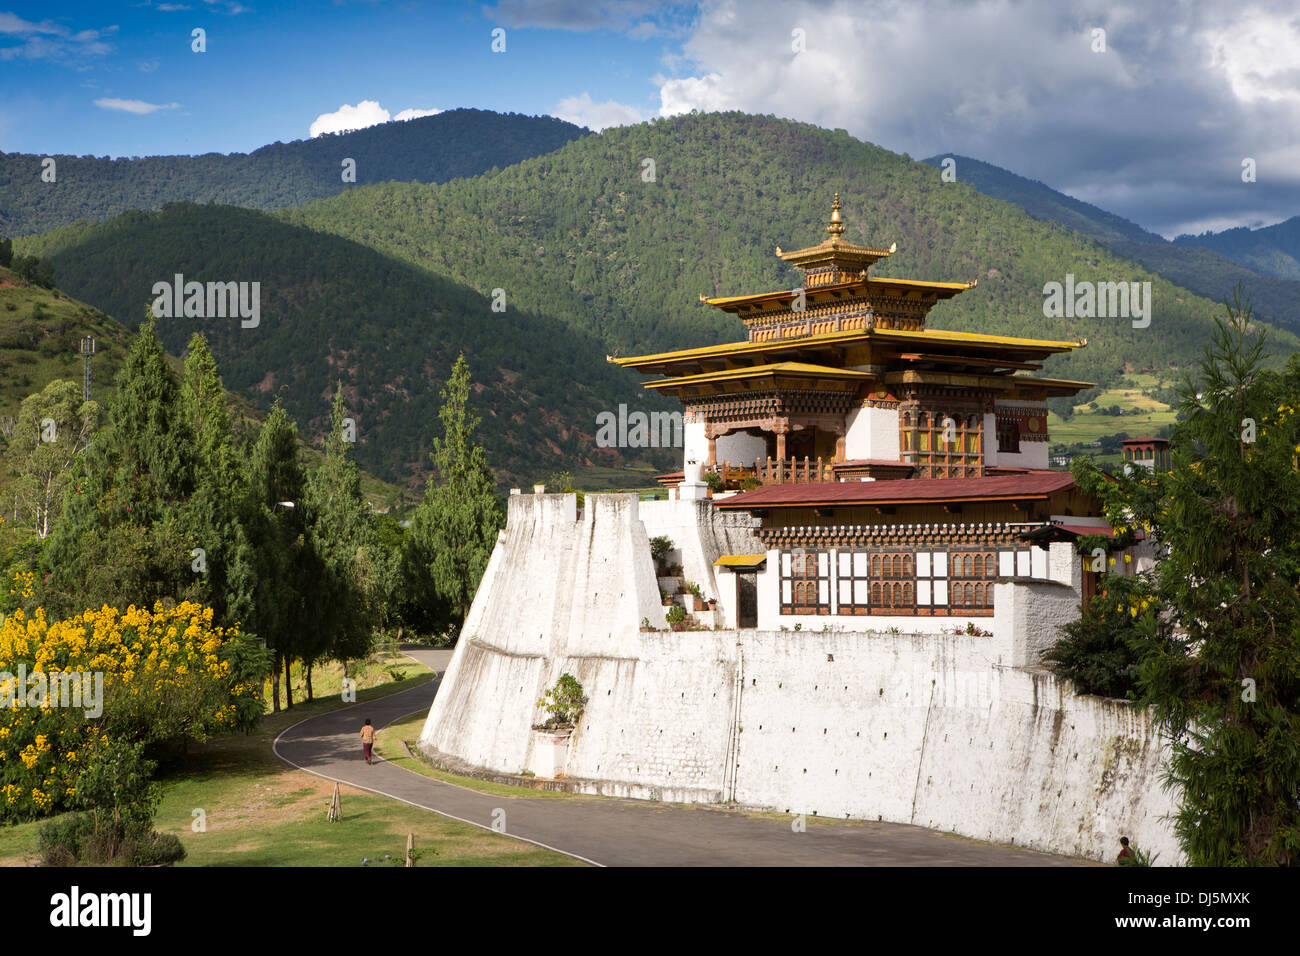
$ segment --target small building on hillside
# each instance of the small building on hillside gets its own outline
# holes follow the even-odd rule
[[[736,626],[779,627],[821,617],[862,629],[879,629],[889,618],[970,619],[993,615],[996,582],[1055,582],[1081,596],[1092,591],[1092,565],[1077,558],[1071,533],[1051,533],[1053,527],[1111,536],[1097,501],[1077,490],[1069,473],[1049,470],[1048,397],[1075,395],[1093,384],[1041,375],[1045,359],[1085,346],[1087,340],[1063,341],[929,329],[925,319],[934,306],[976,287],[976,282],[943,282],[875,277],[869,270],[896,250],[848,243],[837,193],[822,243],[776,255],[803,273],[798,288],[700,300],[741,319],[749,333],[742,342],[610,360],[653,378],[644,387],[684,403],[684,470],[660,478],[676,499],[712,497],[718,511],[750,514],[765,554],[727,555],[719,567],[736,576]]]

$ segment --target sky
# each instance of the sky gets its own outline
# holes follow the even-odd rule
[[[1300,7],[1291,0],[1223,3],[1198,0],[1023,2],[1004,0],[727,0],[674,4],[621,0],[501,0],[491,3],[349,0],[292,3],[257,0],[168,0],[161,2],[7,3],[0,0],[0,151],[107,156],[246,152],[266,144],[460,107],[557,116],[596,130],[699,109],[769,114],[835,128],[913,158],[959,153],[993,163],[1116,213],[1164,235],[1266,225],[1300,214]]]

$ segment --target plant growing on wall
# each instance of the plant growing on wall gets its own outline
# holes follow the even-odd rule
[[[571,674],[565,673],[557,681],[555,685],[545,691],[545,696],[536,702],[551,715],[540,729],[572,729],[576,724],[588,699],[583,694],[583,687]]]
[[[650,539],[651,556],[657,568],[663,568],[669,552],[673,549],[674,545],[671,539],[666,536],[658,536]]]

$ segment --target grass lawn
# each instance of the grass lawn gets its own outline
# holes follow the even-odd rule
[[[408,742],[413,752],[427,716],[427,711],[421,710],[408,715],[380,730],[376,736],[375,753],[395,765],[422,775],[485,793],[507,797],[577,799],[603,799],[598,797],[557,791],[514,786],[460,776],[436,769],[425,762],[408,756],[403,745]]]
[[[197,746],[159,771],[164,794],[155,823],[159,830],[179,835],[189,855],[180,866],[359,866],[364,857],[377,862],[387,854],[401,860],[408,833],[414,833],[420,866],[495,866],[582,865],[571,858],[398,802],[342,786],[343,821],[330,824],[325,818],[334,783],[284,765],[270,750],[275,735],[301,719],[344,706],[338,695],[341,667],[319,667],[313,677],[318,699],[264,718],[255,733],[222,736]],[[368,687],[362,670],[350,669],[359,679],[358,702],[405,690],[429,679],[431,671],[404,656],[398,660],[376,662]],[[36,840],[41,820],[0,829],[0,865],[19,866],[34,862]],[[195,810],[203,810],[206,832],[194,833]],[[402,680],[391,680],[391,666],[406,672]],[[334,687],[333,695],[323,696],[326,686]]]

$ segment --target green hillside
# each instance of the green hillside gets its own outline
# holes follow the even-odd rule
[[[1209,249],[1257,271],[1285,279],[1300,280],[1300,216],[1295,216],[1283,222],[1253,230],[1242,227],[1215,233],[1206,233],[1196,236],[1184,235],[1173,240],[1181,246],[1193,246]]]
[[[1018,205],[1035,219],[1053,221],[1093,239],[1122,256],[1139,263],[1176,284],[1218,302],[1230,297],[1232,289],[1240,282],[1250,296],[1257,316],[1300,333],[1300,275],[1288,275],[1285,270],[1269,269],[1245,256],[1237,260],[1228,241],[1221,249],[1214,237],[1181,237],[1172,243],[1128,220],[1002,168],[967,157],[954,156],[956,177],[988,196]],[[940,155],[922,161],[939,169],[945,157]],[[1231,241],[1229,232],[1220,235]]]
[[[921,160],[926,164],[939,169],[948,157],[954,161],[953,171],[958,181],[968,183],[984,194],[1019,206],[1035,219],[1055,221],[1073,230],[1108,245],[1113,241],[1166,242],[1163,238],[1122,217],[1053,189],[1042,182],[1018,175],[998,166],[958,154],[941,154]]]
[[[79,353],[79,343],[83,337],[94,337],[96,351],[92,363],[95,399],[103,403],[111,393],[115,377],[125,357],[129,334],[123,326],[104,313],[55,289],[49,289],[25,282],[8,268],[0,267],[0,424],[13,420],[23,399],[55,379],[67,379],[81,383],[83,376],[83,361]]]
[[[315,438],[326,425],[335,381],[341,380],[358,428],[357,459],[372,474],[413,487],[427,472],[432,437],[439,432],[439,389],[462,349],[475,378],[482,439],[501,480],[517,483],[545,479],[552,471],[637,462],[669,463],[669,452],[624,454],[594,447],[597,413],[627,401],[642,409],[670,407],[641,394],[637,383],[605,362],[605,349],[596,339],[507,298],[505,313],[493,312],[490,297],[349,240],[312,231],[259,212],[214,205],[169,204],[161,212],[132,212],[97,226],[73,226],[19,244],[52,256],[61,285],[123,322],[135,325],[153,298],[152,286],[181,272],[187,281],[259,281],[262,320],[257,328],[243,328],[239,319],[159,319],[158,334],[170,352],[179,354],[196,328],[207,337],[227,387],[266,408],[277,395],[306,434]]]
[[[355,159],[356,185],[389,181],[438,182],[485,173],[551,151],[584,134],[584,129],[554,118],[461,109],[403,122],[393,122],[347,133],[329,134],[308,140],[271,144],[248,154],[119,158],[55,155],[56,182],[41,181],[43,156],[0,152],[0,235],[19,236],[39,233],[80,220],[98,221],[134,209],[155,209],[174,201],[213,202],[266,210],[291,206],[356,187],[342,182],[342,160]]]
[[[732,113],[683,116],[608,130],[494,175],[438,185],[387,184],[360,189],[278,214],[287,221],[345,236],[484,291],[503,286],[520,307],[555,316],[626,354],[736,339],[744,333],[739,323],[697,304],[698,294],[725,295],[793,287],[798,275],[773,255],[774,245],[793,248],[820,240],[833,191],[842,194],[850,241],[882,246],[897,241],[899,252],[875,270],[883,275],[934,280],[978,280],[980,285],[931,312],[932,327],[1061,339],[1087,338],[1091,346],[1049,364],[1050,372],[1105,383],[1124,371],[1183,366],[1196,358],[1222,305],[1192,293],[1054,223],[1037,220],[1015,207],[983,195],[967,183],[943,183],[932,168],[835,131],[773,118]],[[1042,286],[1069,274],[1094,281],[1152,281],[1155,316],[1149,328],[1133,329],[1129,320],[1044,318]],[[1294,334],[1274,335],[1274,353],[1288,353],[1298,346]],[[655,160],[655,182],[641,178],[646,158]]]

